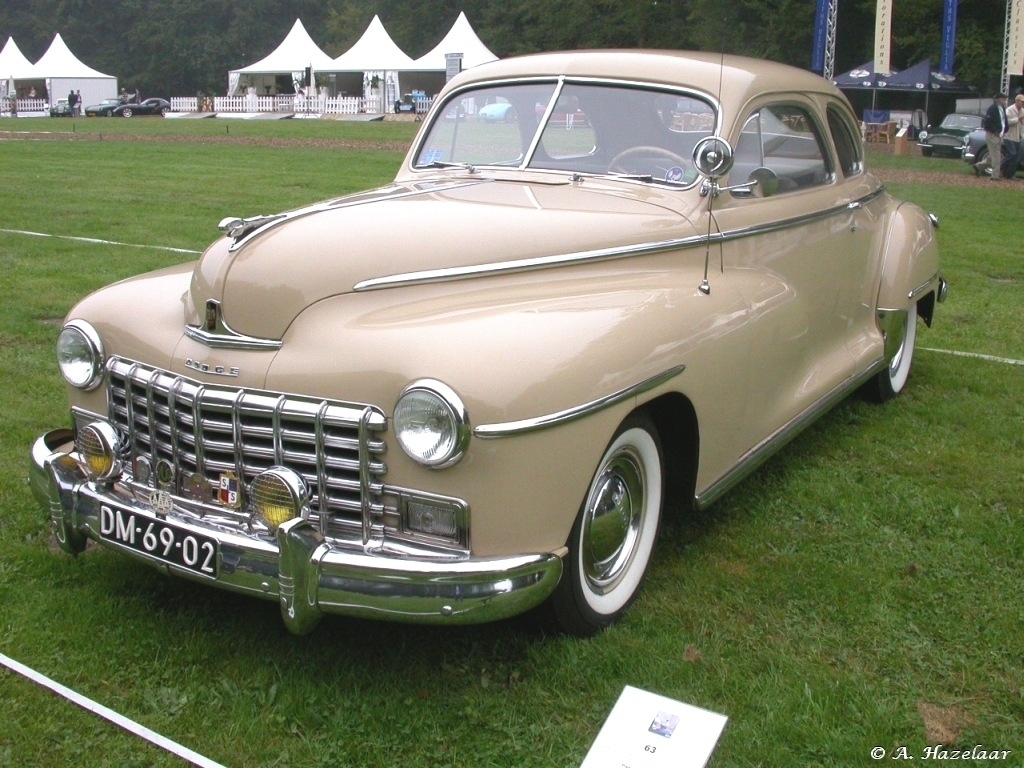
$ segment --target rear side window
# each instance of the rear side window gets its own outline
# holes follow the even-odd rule
[[[814,121],[803,107],[789,104],[778,104],[763,107],[747,118],[735,149],[735,164],[731,177],[742,183],[755,168],[766,167],[775,173],[779,181],[779,194],[822,185],[832,180],[830,163]],[[733,193],[743,197],[750,192],[741,189]]]
[[[839,109],[833,106],[829,106],[827,112],[829,128],[837,153],[840,169],[845,177],[850,177],[863,172],[863,164],[861,152],[861,144],[859,136],[850,122]]]

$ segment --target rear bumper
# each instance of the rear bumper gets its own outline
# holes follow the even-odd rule
[[[541,603],[556,586],[562,573],[562,560],[555,554],[541,553],[499,558],[459,559],[427,559],[367,549],[341,549],[324,540],[314,525],[300,517],[289,521],[276,530],[276,540],[247,534],[175,510],[163,518],[146,502],[112,487],[100,486],[88,480],[71,454],[71,431],[57,429],[40,437],[33,446],[29,477],[32,493],[49,516],[58,542],[69,553],[81,552],[89,539],[170,573],[221,588],[279,602],[285,625],[299,635],[311,631],[323,615],[329,613],[418,623],[461,624],[488,622],[519,614]],[[166,520],[183,532],[218,541],[216,577],[205,576],[104,538],[100,533],[102,509],[119,509],[143,522]]]

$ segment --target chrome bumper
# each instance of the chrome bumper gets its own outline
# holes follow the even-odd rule
[[[427,560],[331,546],[310,522],[297,517],[278,528],[276,542],[228,531],[193,517],[171,513],[168,519],[181,530],[218,540],[219,548],[217,577],[211,578],[170,565],[100,536],[101,505],[112,505],[148,520],[161,520],[147,503],[90,482],[70,454],[71,431],[53,430],[37,440],[32,450],[29,482],[34,495],[49,516],[60,547],[73,554],[81,553],[89,539],[170,573],[225,589],[279,602],[283,619],[289,630],[299,635],[311,631],[325,613],[419,623],[450,624],[484,623],[519,614],[541,603],[557,585],[562,569],[561,557],[548,553],[508,557],[460,560]]]

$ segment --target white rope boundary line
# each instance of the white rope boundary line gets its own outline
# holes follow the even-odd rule
[[[953,356],[977,359],[1011,365],[1020,366],[1024,366],[1024,360],[1019,360],[977,353],[972,353],[959,351],[929,348],[922,348],[922,351],[944,354]]]
[[[118,246],[158,250],[189,254],[201,254],[201,251],[163,246],[127,243],[75,236],[59,235],[28,231],[5,229],[0,229],[0,233],[37,237],[60,239],[95,244]]]
[[[127,731],[201,768],[226,768],[221,764],[213,761],[87,698],[18,662],[0,653],[0,664],[35,683],[67,699],[73,703],[105,719]]]

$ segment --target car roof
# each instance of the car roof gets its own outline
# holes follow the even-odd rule
[[[777,92],[819,93],[846,100],[837,87],[814,73],[784,64],[741,56],[706,52],[632,49],[628,50],[593,50],[534,54],[503,59],[466,70],[449,83],[445,91],[483,81],[508,78],[513,79],[548,76],[587,77],[689,87],[701,91],[718,100],[727,111],[741,108],[750,99],[763,94]]]

